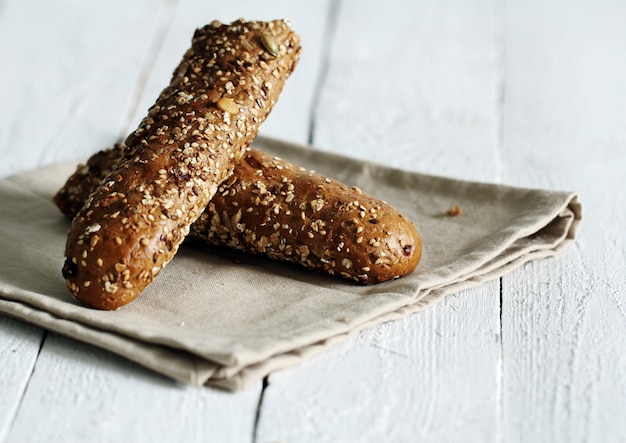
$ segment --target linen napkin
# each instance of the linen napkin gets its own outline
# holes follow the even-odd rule
[[[520,188],[456,180],[394,169],[260,136],[252,146],[360,188],[398,208],[415,223],[423,239],[423,257],[415,272],[403,278],[373,286],[362,286],[292,265],[225,250],[185,245],[155,280],[134,302],[112,313],[90,309],[73,299],[67,290],[61,272],[68,221],[51,202],[51,197],[75,168],[75,163],[53,165],[0,181],[0,312],[109,350],[177,380],[197,385],[208,384],[233,390],[242,388],[275,370],[289,367],[366,327],[421,311],[447,294],[457,292],[502,275],[529,260],[552,256],[573,240],[581,218],[581,206],[575,193]],[[463,213],[453,217],[445,213],[457,204]]]

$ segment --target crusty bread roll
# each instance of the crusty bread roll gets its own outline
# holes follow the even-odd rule
[[[291,261],[312,269],[321,270],[366,284],[374,284],[400,277],[412,272],[420,261],[422,249],[421,239],[414,225],[392,206],[363,192],[358,187],[351,187],[283,160],[255,150],[250,150],[236,166],[235,171],[220,187],[201,217],[192,225],[189,240],[206,243],[264,255],[274,259]]]
[[[321,270],[366,284],[374,284],[405,275],[413,271],[421,258],[421,240],[413,224],[388,204],[367,195],[359,190],[256,150],[249,150],[235,167],[232,175],[222,183],[203,214],[191,227],[188,241],[226,247],[301,264],[308,268]],[[113,169],[116,161],[123,156],[124,146],[118,143],[114,148],[98,152],[89,159],[86,165],[80,165],[53,199],[64,214],[73,217],[97,183]]]
[[[170,85],[164,89],[140,125],[127,139],[128,152],[112,172],[101,182],[74,219],[68,235],[63,272],[67,286],[74,296],[88,305],[99,309],[115,309],[135,299],[172,258],[194,222],[205,208],[221,182],[231,174],[235,163],[239,160],[278,98],[285,81],[296,65],[300,51],[299,39],[286,21],[250,22],[240,20],[228,25],[214,22],[196,31],[191,46],[174,72]]]

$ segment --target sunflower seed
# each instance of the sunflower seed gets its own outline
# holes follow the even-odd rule
[[[266,50],[276,57],[280,55],[279,51],[278,46],[274,38],[271,34],[265,32],[261,34],[261,39],[262,43]]]
[[[239,106],[230,98],[226,97],[222,97],[217,101],[217,105],[219,109],[233,115],[235,115],[239,113]]]

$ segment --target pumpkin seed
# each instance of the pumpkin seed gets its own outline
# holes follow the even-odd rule
[[[280,55],[279,51],[278,46],[274,38],[271,34],[264,32],[261,36],[261,40],[263,45],[265,49],[273,55],[277,57]]]

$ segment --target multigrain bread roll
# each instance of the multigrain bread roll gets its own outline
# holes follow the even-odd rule
[[[251,149],[237,165],[234,174],[221,184],[217,192],[200,218],[192,225],[189,239],[248,252],[261,254],[274,259],[291,261],[312,269],[321,270],[366,284],[375,284],[403,276],[413,271],[420,260],[422,250],[421,239],[414,225],[396,209],[384,202],[366,194],[356,187],[351,187],[283,160]]]
[[[192,226],[187,240],[197,243],[227,247],[276,259],[294,262],[311,269],[321,270],[366,284],[374,284],[405,275],[413,271],[421,258],[421,239],[413,224],[388,204],[367,195],[359,190],[256,150],[249,150],[235,167],[232,175],[222,183],[203,214]],[[123,155],[124,146],[119,144],[114,147],[94,154],[85,165],[80,165],[53,199],[63,213],[71,217],[79,210],[91,191]]]
[[[232,173],[232,169],[257,133],[260,125],[273,107],[287,78],[296,65],[300,51],[299,39],[286,21],[250,22],[240,20],[228,25],[214,22],[196,31],[191,46],[174,72],[170,85],[165,88],[138,128],[125,140],[129,150],[118,165],[100,184],[73,220],[67,239],[63,272],[67,286],[74,296],[88,305],[99,309],[116,309],[135,299],[173,257],[189,231],[190,225],[199,217],[222,181]]]

